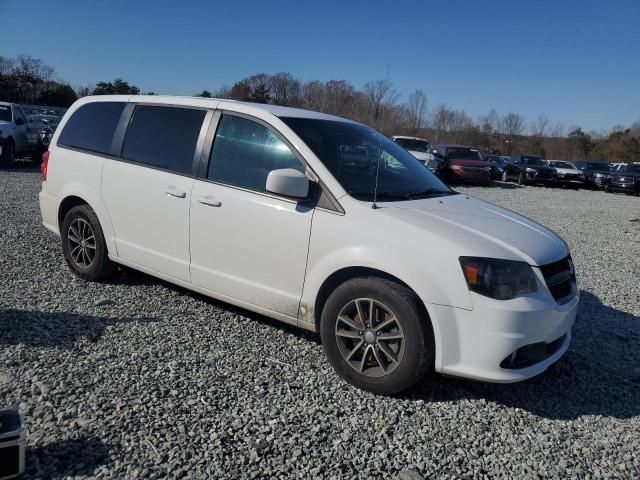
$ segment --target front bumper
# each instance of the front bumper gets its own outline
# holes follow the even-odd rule
[[[611,191],[621,192],[628,193],[640,193],[640,182],[637,181],[633,183],[615,183],[611,182],[607,184],[606,188]]]
[[[510,383],[527,379],[543,372],[566,352],[571,342],[571,329],[576,317],[579,299],[577,288],[573,298],[564,304],[557,303],[546,289],[540,289],[535,294],[506,301],[494,300],[472,292],[473,310],[440,305],[426,304],[433,324],[436,341],[436,370],[442,374],[498,383]],[[532,351],[538,356],[531,356]]]
[[[456,170],[450,169],[450,178],[455,181],[468,182],[475,182],[486,183],[490,181],[490,172],[472,172],[461,170]]]

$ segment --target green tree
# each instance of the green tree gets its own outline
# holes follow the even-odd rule
[[[569,133],[568,137],[568,141],[573,148],[577,149],[584,159],[588,159],[591,152],[594,149],[595,145],[590,135],[584,133],[580,127],[578,127]]]
[[[255,88],[250,94],[249,100],[256,103],[261,103],[265,104],[270,102],[271,97],[270,93],[270,89],[265,83],[259,83]]]
[[[94,90],[93,91],[93,95],[112,95],[116,94],[127,95],[137,95],[140,93],[140,89],[137,86],[131,85],[127,82],[119,78],[114,80],[114,82],[98,82]]]
[[[36,100],[36,104],[61,107],[67,108],[76,101],[78,97],[76,93],[70,85],[56,82],[52,82],[47,90],[43,91]]]
[[[640,139],[636,137],[632,137],[622,142],[622,159],[626,162],[632,163],[633,162],[640,162]]]
[[[206,98],[212,98],[212,95],[210,91],[208,90],[204,90],[199,94],[195,96]]]

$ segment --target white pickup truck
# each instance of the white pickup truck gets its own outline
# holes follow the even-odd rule
[[[11,103],[0,102],[0,167],[11,167],[16,157],[23,156],[31,156],[32,159],[39,160],[41,153],[45,150],[52,133],[52,131],[48,129],[41,124],[32,123],[19,105]]]

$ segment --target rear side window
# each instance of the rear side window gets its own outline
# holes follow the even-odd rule
[[[125,105],[123,102],[95,102],[84,105],[74,112],[65,125],[58,140],[58,145],[72,147],[105,154],[109,154],[114,133]]]
[[[206,112],[201,110],[170,107],[144,106],[139,105],[135,109],[125,136],[122,154],[124,159],[182,174],[188,174],[192,173],[193,160],[197,141]]]
[[[266,192],[266,181],[269,171],[277,169],[293,168],[304,173],[305,168],[284,142],[269,129],[253,121],[240,117],[229,115],[223,115],[217,130],[210,160],[208,178],[215,181],[260,192]]]

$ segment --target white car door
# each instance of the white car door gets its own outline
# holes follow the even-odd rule
[[[189,281],[189,213],[192,189],[194,183],[193,170],[196,145],[202,129],[206,111],[196,109],[158,106],[138,105],[133,112],[124,140],[122,150],[122,160],[105,161],[102,179],[102,195],[112,220],[118,257],[138,265],[184,281]]]
[[[215,137],[205,178],[196,180],[193,191],[190,221],[191,275],[192,283],[232,299],[269,310],[296,319],[304,281],[313,209],[310,205],[267,193],[264,187],[269,171],[282,168],[294,168],[304,172],[305,167],[279,135],[262,123],[239,115],[225,113],[220,120]]]

